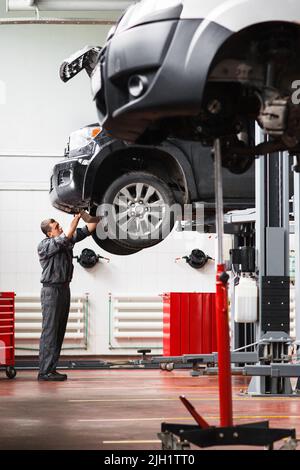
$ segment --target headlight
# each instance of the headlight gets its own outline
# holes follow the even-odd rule
[[[80,129],[79,130],[72,133],[71,134],[69,140],[69,150],[70,152],[84,147],[88,145],[101,131],[101,128],[97,126],[98,127],[88,127]]]
[[[101,88],[101,66],[100,61],[99,61],[92,72],[91,77],[91,89],[93,98],[95,98],[95,97],[100,90]]]
[[[79,161],[79,163],[84,166],[88,166],[90,162],[90,159],[81,158],[77,160]]]

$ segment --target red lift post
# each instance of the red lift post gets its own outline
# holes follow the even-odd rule
[[[224,228],[223,205],[222,163],[221,158],[221,148],[220,139],[216,139],[214,149],[215,173],[216,221],[217,247],[216,259],[217,261],[216,287],[216,313],[217,335],[218,366],[219,374],[219,392],[220,414],[220,426],[232,426],[233,422],[232,409],[232,394],[231,373],[230,350],[229,324],[228,317],[228,294],[227,285],[229,277],[225,269],[223,249]]]

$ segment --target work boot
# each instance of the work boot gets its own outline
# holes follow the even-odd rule
[[[67,380],[67,374],[62,374],[55,370],[51,371],[51,373],[57,376],[64,377],[64,380]]]
[[[38,380],[41,381],[64,381],[68,378],[67,377],[61,374],[50,372],[46,374],[38,374]]]

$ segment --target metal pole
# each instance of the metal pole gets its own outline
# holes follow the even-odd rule
[[[75,19],[50,18],[36,19],[29,18],[25,19],[20,19],[16,18],[0,18],[0,25],[36,25],[40,24],[53,25],[96,25],[113,26],[116,22],[111,20],[89,19],[85,19],[81,18]]]
[[[255,182],[256,216],[255,230],[256,250],[256,264],[260,272],[260,276],[266,276],[265,261],[265,232],[266,220],[265,211],[266,201],[264,189],[265,185],[265,156],[261,156],[255,160]],[[256,123],[255,130],[255,140],[256,146],[264,141],[263,133],[260,127]]]
[[[295,297],[295,310],[296,332],[296,342],[299,346],[300,342],[300,173],[294,172],[294,219],[295,229],[294,227],[295,235]],[[297,163],[296,156],[295,158],[295,166]]]
[[[223,246],[224,230],[223,200],[222,168],[221,155],[221,148],[220,139],[216,139],[214,152],[215,164],[214,168],[215,170],[215,187],[216,209],[216,222],[217,244],[217,249],[216,264],[224,264]]]
[[[217,337],[219,384],[220,422],[221,427],[233,426],[232,405],[231,365],[230,352],[230,341],[228,315],[228,299],[227,286],[229,277],[225,270],[223,251],[224,221],[223,212],[223,196],[222,173],[221,150],[220,140],[216,138],[214,147],[215,175],[216,220],[217,246],[217,252],[216,257],[217,263],[216,286],[216,309]]]
[[[282,226],[284,229],[284,242],[285,258],[284,275],[289,277],[290,273],[290,245],[289,238],[290,234],[289,225],[289,176],[291,169],[290,170],[289,153],[287,152],[281,152],[280,156],[282,169]]]
[[[258,284],[259,292],[261,292],[262,286],[262,277],[266,275],[266,257],[265,228],[267,224],[265,207],[267,203],[266,199],[265,188],[266,173],[265,156],[259,156],[255,161],[255,205],[256,211],[255,234],[256,258],[256,267],[259,272]],[[256,341],[260,341],[262,333],[261,320],[261,297],[259,297],[259,319],[255,326]],[[264,135],[262,130],[256,122],[255,127],[255,140],[256,146],[264,141]]]

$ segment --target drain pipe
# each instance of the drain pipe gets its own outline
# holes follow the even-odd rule
[[[129,6],[135,3],[134,1],[122,0],[85,0],[84,2],[81,0],[6,0],[6,11],[24,11],[35,10],[37,9],[41,11],[116,11],[125,10]]]

